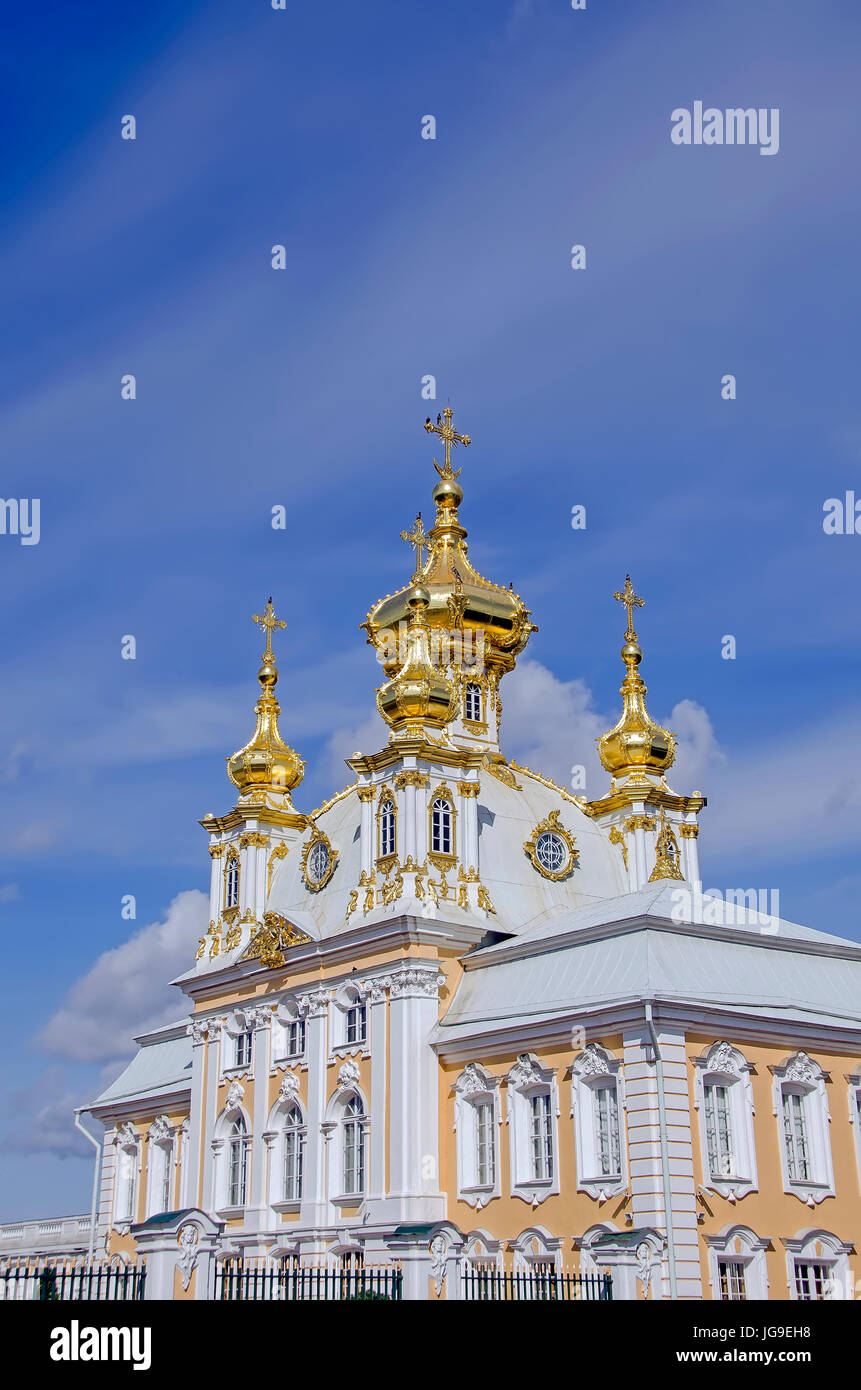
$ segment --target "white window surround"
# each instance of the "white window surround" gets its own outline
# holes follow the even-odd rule
[[[500,1273],[504,1270],[502,1241],[493,1237],[481,1228],[470,1232],[465,1236],[458,1260],[459,1282],[459,1297],[468,1301],[473,1295],[468,1283],[464,1277],[467,1273],[485,1271]]]
[[[588,1228],[580,1237],[574,1237],[573,1244],[575,1249],[579,1250],[580,1259],[579,1264],[579,1273],[583,1276],[598,1276],[604,1272],[605,1267],[600,1258],[596,1259],[592,1252],[593,1243],[602,1236],[612,1234],[620,1234],[614,1222],[600,1222]]]
[[[282,1062],[293,1063],[304,1060],[307,1043],[307,1034],[306,1029],[308,1006],[307,996],[302,1002],[292,996],[287,996],[280,1001],[273,1014],[272,1038],[272,1053],[273,1063]],[[292,1047],[298,1033],[303,1044],[298,1051]]]
[[[743,1266],[745,1293],[746,1300],[768,1300],[768,1285],[766,1251],[773,1248],[771,1241],[768,1237],[760,1237],[748,1227],[735,1223],[724,1227],[720,1233],[703,1235],[709,1250],[709,1280],[712,1298],[722,1302],[719,1260],[735,1261]]]
[[[132,1124],[128,1122],[119,1127],[114,1140],[115,1150],[113,1224],[118,1230],[126,1230],[136,1220],[138,1187],[141,1159],[140,1137]]]
[[[148,1131],[146,1216],[150,1216],[173,1210],[173,1195],[175,1131],[164,1114],[154,1120]]]
[[[805,1051],[799,1051],[786,1058],[782,1064],[770,1068],[773,1074],[773,1106],[778,1129],[784,1191],[793,1194],[811,1207],[835,1193],[832,1155],[829,1129],[830,1117],[826,1088],[830,1076]],[[802,1101],[806,1141],[811,1172],[809,1178],[796,1180],[791,1177],[784,1122],[784,1095],[798,1095]]]
[[[485,1206],[492,1199],[501,1195],[499,1126],[501,1122],[499,1089],[501,1078],[493,1076],[477,1063],[469,1063],[454,1083],[455,1097],[454,1110],[457,1154],[458,1198],[478,1210]],[[493,1181],[480,1184],[477,1159],[478,1133],[478,1106],[490,1107],[493,1145]]]
[[[525,1230],[511,1243],[514,1255],[513,1266],[513,1274],[525,1274],[538,1267],[545,1269],[551,1265],[555,1271],[561,1271],[563,1237],[553,1235],[542,1226],[533,1226]]]
[[[853,1128],[856,1154],[856,1164],[859,1182],[861,1187],[861,1072],[846,1075],[848,1086],[849,1120]]]
[[[759,1189],[754,1124],[755,1111],[751,1075],[753,1067],[740,1050],[724,1040],[714,1043],[706,1053],[694,1059],[694,1108],[698,1111],[703,1182],[704,1187],[734,1202]],[[721,1174],[711,1172],[708,1136],[707,1089],[713,1086],[725,1088],[732,1158],[732,1171]]]
[[[254,1039],[255,1019],[254,1012],[250,1010],[236,1009],[224,1021],[221,1033],[221,1075],[227,1077],[245,1076],[251,1080],[254,1074],[254,1061],[255,1043]],[[252,1034],[249,1064],[237,1064],[237,1038],[246,1033]]]
[[[361,983],[352,980],[343,982],[335,992],[332,1001],[332,1057],[359,1054],[366,1057],[370,1055],[370,1010],[368,1002],[369,991],[366,982]],[[365,1034],[364,1038],[348,1039],[348,1031],[355,1018],[354,1010],[364,1009],[364,1020]]]
[[[321,1127],[328,1146],[327,1164],[329,1200],[335,1204],[352,1206],[362,1203],[368,1190],[370,1154],[370,1109],[367,1098],[359,1085],[359,1071],[356,1063],[349,1059],[340,1067],[337,1090],[328,1103],[325,1119]],[[364,1145],[364,1182],[362,1192],[344,1192],[345,1160],[345,1138],[346,1124],[355,1123],[361,1129]],[[361,1102],[362,1114],[354,1116],[348,1113],[354,1100]]]
[[[298,1112],[299,1125],[290,1131],[298,1137],[301,1148],[300,1162],[303,1182],[307,1155],[307,1126],[305,1113],[299,1095],[299,1079],[294,1073],[286,1072],[280,1086],[279,1095],[268,1116],[266,1130],[263,1135],[269,1158],[268,1178],[269,1204],[276,1211],[294,1211],[299,1209],[303,1195],[288,1197],[285,1192],[286,1146],[289,1119]]]
[[[628,1185],[624,1085],[620,1059],[598,1044],[590,1043],[574,1060],[571,1066],[571,1114],[574,1124],[577,1189],[600,1201],[626,1189]],[[612,1088],[616,1101],[618,1156],[619,1168],[616,1174],[602,1172],[599,1129],[601,1118],[598,1113],[598,1089]]]
[[[800,1301],[796,1281],[796,1265],[810,1264],[823,1266],[825,1271],[823,1298],[827,1301],[854,1298],[855,1294],[849,1262],[849,1255],[855,1253],[855,1246],[850,1242],[845,1242],[832,1233],[820,1228],[804,1228],[791,1238],[783,1238],[782,1242],[787,1252],[787,1281],[790,1300]]]
[[[252,1163],[254,1159],[252,1145],[252,1119],[243,1104],[244,1088],[234,1080],[229,1089],[225,1106],[215,1123],[211,1145],[213,1155],[212,1192],[212,1206],[218,1213],[237,1214],[242,1212],[249,1199]],[[245,1184],[245,1203],[238,1205],[230,1205],[230,1142],[234,1137],[234,1125],[239,1118],[242,1122],[246,1139]]]
[[[534,1054],[522,1053],[507,1075],[507,1108],[506,1121],[509,1127],[510,1193],[534,1206],[560,1191],[560,1170],[558,1136],[559,1103],[555,1069],[542,1067]],[[533,1176],[532,1139],[532,1099],[544,1095],[549,1096],[550,1135],[552,1146],[552,1175],[546,1179]]]

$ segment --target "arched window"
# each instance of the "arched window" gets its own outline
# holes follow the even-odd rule
[[[234,854],[227,860],[225,871],[225,908],[231,908],[239,905],[239,877],[240,869],[238,857]]]
[[[480,722],[482,717],[482,696],[481,687],[472,681],[465,685],[464,700],[464,717],[467,721]]]
[[[117,1147],[115,1181],[114,1218],[116,1222],[132,1222],[136,1215],[137,1180],[139,1159],[139,1144],[137,1134],[131,1125],[124,1125],[118,1134],[116,1142]]]
[[[160,1116],[153,1123],[148,1132],[148,1163],[149,1177],[147,1207],[147,1216],[173,1210],[171,1197],[172,1181],[173,1133],[166,1116]]]
[[[432,803],[431,822],[431,852],[449,855],[454,853],[453,842],[453,814],[452,805],[445,796],[437,796]]]
[[[361,1099],[356,1094],[349,1098],[344,1108],[343,1133],[343,1189],[346,1196],[363,1194],[365,1185],[365,1158],[364,1113]]]
[[[228,1143],[228,1207],[244,1207],[246,1200],[249,1140],[244,1119],[240,1113],[234,1120],[230,1129]]]
[[[284,1121],[283,1146],[283,1201],[299,1201],[302,1196],[303,1162],[304,1158],[304,1132],[301,1113],[297,1105],[293,1105],[288,1109]]]
[[[396,822],[394,801],[387,799],[381,804],[379,812],[379,837],[380,857],[396,854]]]

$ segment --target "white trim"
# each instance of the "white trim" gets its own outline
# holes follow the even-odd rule
[[[829,1130],[830,1116],[825,1086],[828,1075],[805,1051],[799,1051],[786,1058],[782,1064],[771,1068],[774,1077],[773,1090],[774,1113],[777,1120],[784,1190],[812,1207],[826,1197],[835,1195],[833,1164]],[[794,1180],[790,1175],[790,1165],[785,1136],[784,1111],[784,1097],[787,1093],[800,1095],[812,1177]]]
[[[853,1243],[842,1241],[832,1233],[819,1228],[805,1228],[791,1238],[784,1238],[782,1242],[787,1252],[786,1261],[789,1296],[792,1301],[807,1301],[799,1299],[796,1282],[796,1264],[821,1264],[827,1273],[823,1289],[823,1301],[830,1301],[855,1296],[848,1259],[855,1249]]]
[[[734,1202],[759,1189],[754,1127],[755,1110],[751,1077],[753,1066],[739,1049],[723,1040],[714,1043],[705,1054],[694,1058],[694,1107],[699,1113],[700,1150],[704,1187]],[[722,1175],[712,1174],[708,1146],[707,1088],[712,1085],[724,1086],[727,1094],[733,1172]]]
[[[628,1188],[628,1164],[625,1115],[625,1098],[621,1059],[599,1044],[590,1043],[574,1060],[571,1066],[571,1115],[574,1125],[577,1189],[602,1202]],[[597,1091],[605,1088],[614,1094],[619,1162],[619,1171],[614,1174],[601,1174],[598,1136]]]
[[[521,1053],[507,1076],[507,1108],[506,1119],[509,1129],[510,1193],[533,1206],[560,1192],[560,1169],[558,1132],[559,1100],[555,1068],[542,1068],[535,1054]],[[548,1095],[552,1168],[552,1175],[547,1178],[536,1178],[533,1174],[531,1126],[532,1121],[531,1102],[533,1097]]]
[[[491,1199],[501,1196],[501,1153],[500,1136],[501,1114],[499,1087],[501,1078],[493,1076],[477,1063],[469,1063],[455,1082],[454,1125],[456,1134],[458,1199],[480,1211]],[[479,1183],[477,1170],[478,1106],[488,1106],[491,1116],[491,1127],[493,1178],[492,1182]]]
[[[770,1239],[757,1236],[749,1227],[736,1223],[725,1226],[721,1232],[703,1236],[708,1248],[709,1281],[713,1299],[717,1301],[732,1301],[721,1299],[719,1260],[731,1260],[742,1264],[745,1290],[745,1300],[767,1300],[769,1286],[767,1264],[765,1252],[772,1247]]]

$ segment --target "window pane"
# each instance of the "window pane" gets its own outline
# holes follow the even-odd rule
[[[721,1300],[741,1300],[746,1299],[746,1293],[743,1262],[729,1259],[720,1259],[718,1263],[720,1296]]]

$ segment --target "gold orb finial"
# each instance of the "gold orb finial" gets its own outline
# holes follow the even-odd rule
[[[243,794],[272,792],[282,794],[289,800],[289,793],[303,780],[305,763],[296,752],[284,743],[278,725],[280,706],[274,694],[278,673],[272,648],[272,632],[287,627],[285,620],[277,619],[270,595],[263,613],[252,615],[252,621],[263,629],[267,638],[258,673],[262,693],[255,706],[257,722],[254,734],[249,742],[227,760],[228,777]]]
[[[623,712],[617,724],[597,740],[599,757],[605,769],[617,778],[646,773],[661,775],[673,764],[675,753],[675,737],[652,719],[645,706],[646,687],[638,670],[643,655],[633,624],[633,610],[644,606],[645,600],[634,592],[630,575],[626,575],[624,588],[612,596],[626,607],[627,623],[621,655],[626,668],[626,675],[620,688],[623,699]]]

